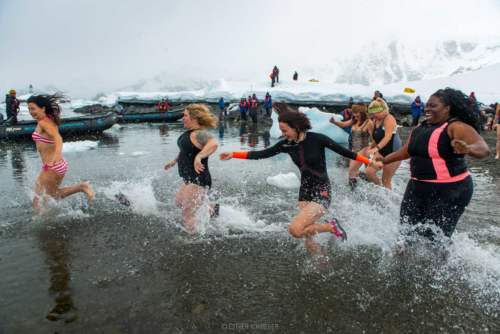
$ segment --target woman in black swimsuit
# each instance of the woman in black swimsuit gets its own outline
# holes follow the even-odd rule
[[[468,170],[465,155],[479,159],[487,157],[490,151],[488,146],[479,134],[479,127],[477,117],[469,104],[467,96],[463,92],[450,88],[437,90],[429,99],[425,108],[426,120],[413,130],[407,142],[401,149],[382,158],[375,164],[389,164],[410,158],[411,178],[408,183],[401,205],[400,218],[401,223],[410,225],[410,230],[435,241],[436,227],[447,237],[451,237],[459,219],[472,198],[473,190],[472,178]]]
[[[325,135],[308,131],[311,127],[309,120],[305,114],[293,110],[283,103],[277,103],[273,106],[279,113],[278,121],[280,129],[285,138],[273,146],[262,151],[238,152],[224,152],[220,154],[221,160],[228,160],[232,158],[249,159],[265,159],[281,153],[288,153],[301,172],[301,183],[298,200],[299,212],[294,218],[289,226],[289,233],[296,238],[305,238],[306,246],[311,253],[317,253],[320,247],[311,239],[316,233],[331,232],[337,237],[346,240],[345,232],[334,219],[321,224],[315,224],[328,210],[331,200],[331,190],[330,181],[326,169],[325,148],[330,149],[343,156],[368,164],[369,160],[365,157],[348,150],[341,146]]]
[[[372,142],[371,147],[367,152],[372,155],[376,158],[384,157],[402,147],[400,138],[397,132],[397,126],[396,119],[389,112],[389,108],[386,102],[382,98],[377,98],[371,102],[368,108],[368,112],[373,118]],[[392,189],[392,178],[402,162],[398,161],[383,166],[382,171],[382,181],[376,174],[379,169],[374,165],[367,167],[364,171],[369,181],[370,181],[378,185],[382,185],[388,189]]]
[[[176,194],[176,205],[182,209],[184,222],[186,230],[190,233],[196,232],[196,215],[199,208],[206,200],[207,193],[211,186],[211,176],[208,167],[208,157],[215,152],[218,146],[217,141],[205,130],[208,128],[215,128],[217,125],[217,118],[210,111],[206,105],[198,104],[192,104],[185,107],[183,119],[184,127],[188,129],[178,139],[177,143],[180,150],[178,157],[164,166],[166,171],[178,163],[179,176],[185,181]]]

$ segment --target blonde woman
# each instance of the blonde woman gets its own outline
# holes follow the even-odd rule
[[[372,140],[368,154],[372,155],[376,158],[384,157],[400,149],[402,145],[401,140],[397,131],[397,125],[395,117],[390,114],[388,104],[380,97],[369,103],[368,112],[373,121]],[[397,161],[392,163],[384,165],[382,169],[382,181],[377,175],[378,167],[371,165],[364,170],[368,180],[378,185],[382,185],[388,189],[392,189],[392,178],[402,161]]]
[[[179,176],[183,179],[184,183],[177,192],[175,200],[177,206],[181,208],[183,213],[183,218],[186,230],[190,233],[195,233],[197,225],[196,216],[198,210],[206,199],[207,194],[212,185],[211,176],[208,167],[208,157],[216,151],[219,143],[208,133],[207,129],[214,128],[217,126],[217,119],[206,105],[202,104],[190,104],[185,108],[183,119],[184,126],[187,130],[178,139],[177,143],[180,151],[176,159],[166,164],[164,168],[168,170],[176,164],[178,164],[178,168]],[[218,205],[215,205],[212,211],[213,215],[218,212]]]
[[[352,119],[345,121],[336,121],[333,117],[330,122],[342,128],[349,126],[351,125],[352,151],[364,155],[366,155],[369,145],[370,136],[373,129],[373,123],[368,117],[366,104],[354,104],[352,107]],[[362,165],[361,162],[354,160],[350,160],[348,172],[349,178],[349,184],[353,190],[357,183],[357,177],[359,173],[359,169]]]

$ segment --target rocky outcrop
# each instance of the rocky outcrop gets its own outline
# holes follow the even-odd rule
[[[101,105],[102,104],[92,104],[94,105],[90,105],[74,109],[73,112],[77,113],[86,114],[94,114],[105,113],[114,111],[114,108]]]

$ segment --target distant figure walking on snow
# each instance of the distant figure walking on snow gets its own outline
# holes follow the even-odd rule
[[[293,80],[296,81],[298,80],[298,74],[296,70],[293,75]]]
[[[279,83],[279,70],[277,66],[275,65],[270,76],[271,78],[272,84],[271,82],[271,87],[274,87],[275,83]]]

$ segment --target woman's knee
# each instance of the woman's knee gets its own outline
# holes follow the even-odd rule
[[[304,229],[300,226],[294,224],[290,224],[288,228],[289,234],[296,238],[301,238],[303,237]]]

